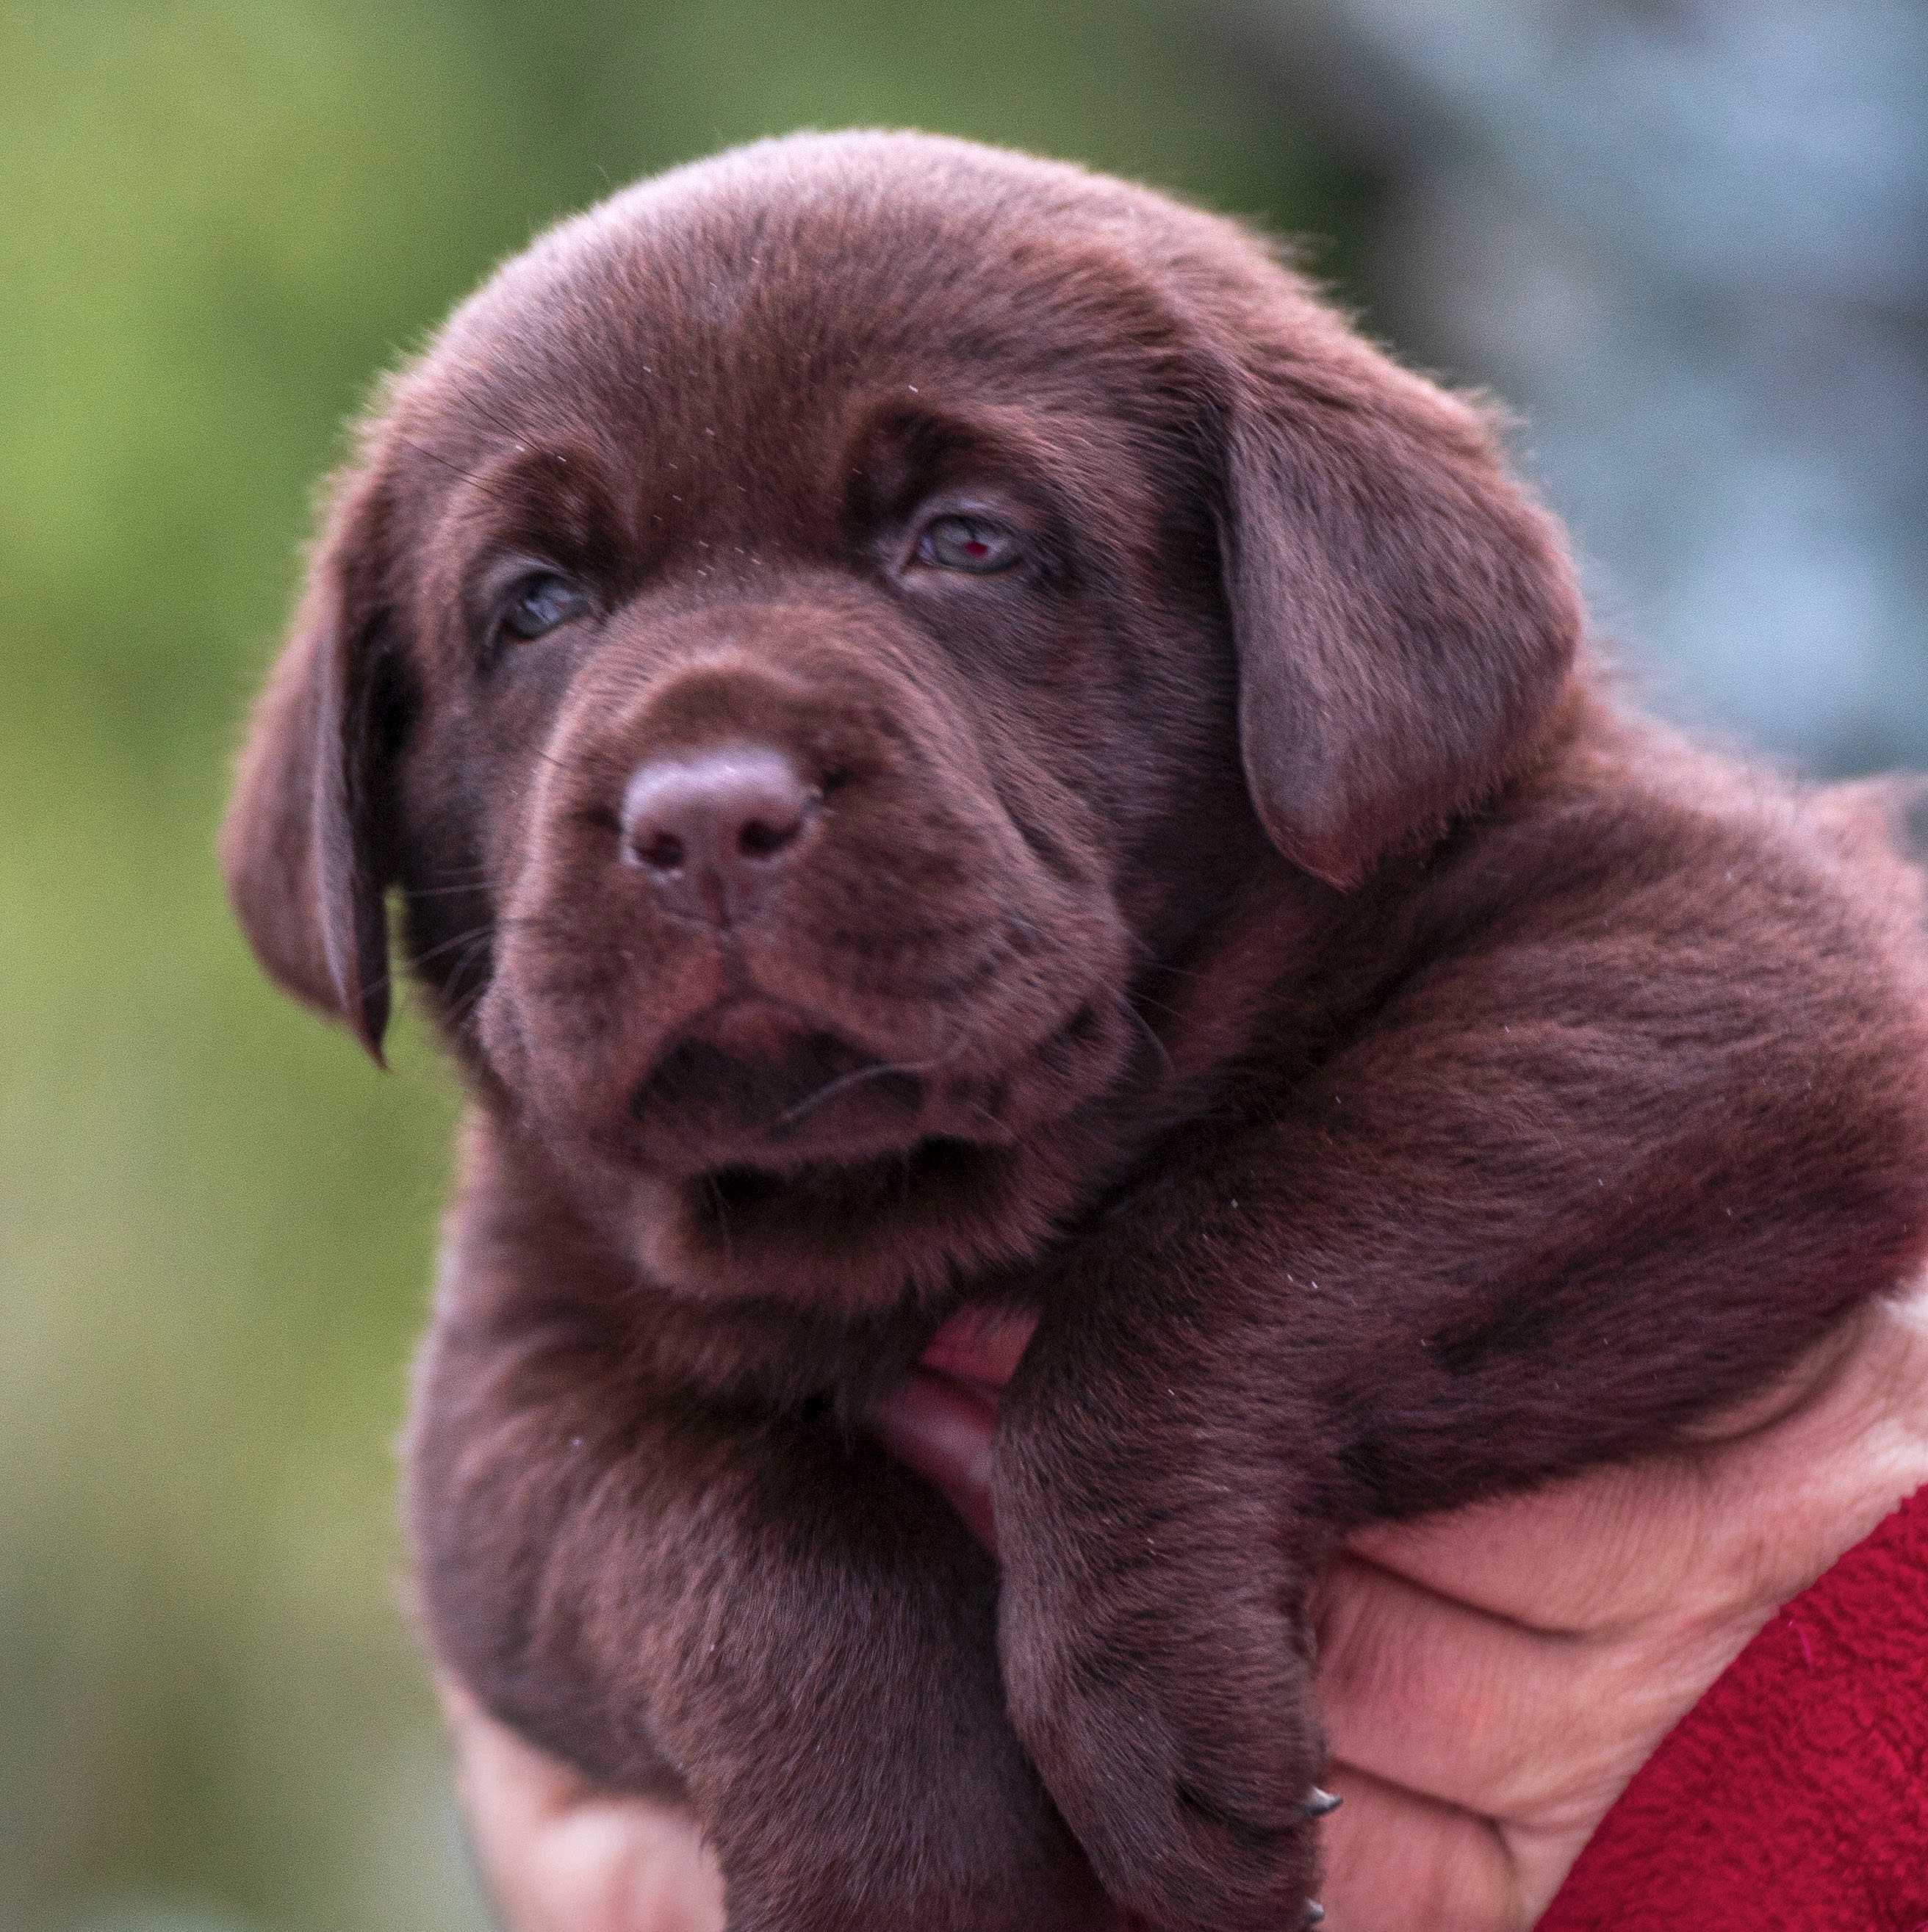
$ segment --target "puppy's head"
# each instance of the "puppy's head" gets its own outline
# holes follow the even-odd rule
[[[1568,574],[1548,526],[1504,476],[1481,418],[1378,356],[1240,230],[1141,190],[1060,166],[923,136],[851,135],[770,142],[642,185],[549,235],[485,286],[389,393],[335,495],[291,639],[257,714],[224,837],[235,904],[272,974],[379,1048],[388,1001],[385,895],[400,889],[405,950],[488,1102],[518,1116],[671,1287],[862,1306],[1034,1248],[1074,1200],[1101,1132],[1158,1060],[1151,995],[1255,891],[1330,898],[1493,792],[1526,756],[1566,675],[1578,621]]]

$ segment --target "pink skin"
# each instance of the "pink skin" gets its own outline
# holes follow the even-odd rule
[[[1318,1606],[1321,1695],[1335,1760],[1329,1782],[1346,1801],[1327,1824],[1325,1899],[1332,1932],[1524,1932],[1551,1900],[1581,1848],[1633,1772],[1772,1612],[1928,1478],[1928,1289],[1905,1303],[1871,1308],[1791,1381],[1673,1454],[1441,1518],[1360,1532],[1323,1587]],[[720,1882],[692,1822],[674,1808],[602,1793],[486,1720],[454,1687],[444,1686],[467,1810],[486,1877],[515,1932],[719,1932]],[[964,1318],[949,1324],[877,1420],[881,1435],[996,1547],[989,1481],[997,1400],[1030,1335],[1023,1320]]]
[[[993,1435],[1001,1390],[1017,1367],[1035,1324],[1029,1317],[966,1314],[950,1319],[925,1352],[921,1367],[884,1403],[875,1419],[879,1435],[896,1455],[935,1484],[983,1542],[995,1551],[997,1540],[990,1491]]]

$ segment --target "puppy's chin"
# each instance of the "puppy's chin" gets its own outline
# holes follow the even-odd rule
[[[744,1163],[686,1177],[638,1173],[629,1182],[626,1233],[640,1269],[650,1282],[689,1300],[779,1302],[836,1318],[872,1316],[913,1302],[938,1304],[958,1281],[1013,1268],[1038,1253],[1104,1180],[1116,1096],[1104,1095],[1066,1117],[999,1145],[934,1136],[869,1159],[805,1162],[776,1168]]]

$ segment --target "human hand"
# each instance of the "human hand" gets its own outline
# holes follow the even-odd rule
[[[504,1927],[513,1932],[722,1932],[724,1922],[721,1875],[689,1812],[673,1804],[603,1791],[488,1717],[457,1683],[444,1678],[438,1685],[455,1760],[459,1798],[482,1878]]]
[[[1359,1532],[1317,1595],[1320,1694],[1344,1807],[1326,1824],[1327,1932],[1514,1932],[1531,1925],[1629,1778],[1766,1620],[1928,1478],[1928,1289],[1906,1302],[1866,1310],[1778,1389],[1665,1456],[1432,1520]],[[599,1793],[458,1702],[452,1714],[472,1830],[509,1925],[529,1932],[713,1932],[722,1924],[720,1885],[692,1821],[671,1808]],[[880,1433],[994,1545],[990,1474],[997,1396],[1030,1332],[1021,1322],[953,1323],[878,1419]]]

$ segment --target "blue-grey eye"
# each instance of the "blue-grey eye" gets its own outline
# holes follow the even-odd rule
[[[916,551],[920,561],[936,566],[987,574],[1007,569],[1020,560],[1021,550],[1015,533],[989,518],[969,514],[949,514],[934,518],[921,532]]]
[[[520,640],[533,640],[581,615],[589,607],[586,596],[562,577],[552,573],[541,573],[527,577],[515,587],[500,622],[503,632]]]

